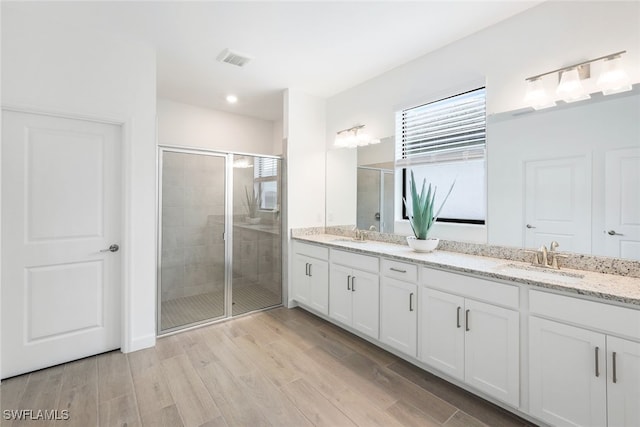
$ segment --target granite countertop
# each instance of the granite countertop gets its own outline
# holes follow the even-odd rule
[[[640,309],[640,278],[637,278],[572,269],[551,270],[532,266],[528,263],[438,250],[431,253],[418,253],[403,245],[375,241],[357,242],[345,237],[325,234],[294,236],[293,239],[305,242],[320,244],[337,249],[348,249],[355,252],[398,260],[418,263],[425,266],[445,269],[454,272],[468,273],[489,278],[506,280],[532,286],[557,290],[604,299],[612,302],[635,305]]]

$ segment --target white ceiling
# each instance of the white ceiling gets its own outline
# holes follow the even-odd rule
[[[409,61],[528,9],[542,1],[426,1],[418,2],[386,1],[330,2],[322,1],[300,2],[184,2],[50,2],[31,4],[40,13],[46,14],[63,25],[86,26],[98,31],[113,32],[149,43],[157,48],[157,76],[158,96],[190,104],[273,120],[282,116],[282,89],[295,88],[316,96],[329,97]],[[215,58],[225,47],[251,55],[253,59],[244,69],[218,62]],[[240,102],[230,106],[224,99],[228,93],[236,93]]]

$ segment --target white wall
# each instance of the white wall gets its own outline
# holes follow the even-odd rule
[[[241,152],[272,155],[276,154],[273,139],[274,122],[221,111],[208,109],[164,99],[158,99],[157,103],[158,119],[158,144],[204,148],[221,151]]]
[[[273,141],[273,155],[283,155],[284,152],[283,147],[283,120],[281,119],[273,122],[273,131],[272,135]]]
[[[285,93],[285,138],[287,138],[287,148],[286,157],[288,172],[288,224],[289,228],[325,226],[325,100],[289,88]]]
[[[123,263],[125,274],[125,305],[123,311],[128,322],[124,334],[123,350],[130,351],[155,344],[156,247],[155,212],[155,104],[156,100],[155,53],[152,48],[129,41],[118,40],[68,27],[61,27],[48,17],[32,14],[35,5],[2,2],[2,105],[24,107],[36,110],[106,119],[125,123],[124,147],[125,217],[125,236],[122,246]]]
[[[507,20],[451,44],[332,97],[327,100],[327,145],[331,144],[336,132],[357,124],[366,124],[368,133],[379,138],[393,135],[395,131],[395,111],[441,98],[477,82],[487,82],[487,115],[524,108],[523,98],[526,90],[525,78],[571,64],[622,50],[629,51],[623,57],[624,66],[634,83],[640,81],[640,2],[566,2],[548,1]],[[486,228],[477,226],[459,233],[451,231],[458,226],[448,226],[440,233],[437,229],[433,232],[446,238],[486,243]],[[410,228],[396,223],[396,234],[411,234]],[[594,78],[584,82],[587,89],[594,89]],[[491,152],[491,129],[488,125],[488,147]],[[600,64],[594,64],[592,71],[596,76]]]

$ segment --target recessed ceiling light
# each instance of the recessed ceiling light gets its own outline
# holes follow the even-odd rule
[[[227,95],[226,98],[227,102],[232,104],[237,103],[238,99],[236,95],[229,94],[231,95]]]

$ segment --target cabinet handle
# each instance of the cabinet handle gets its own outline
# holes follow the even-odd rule
[[[595,376],[598,377],[600,376],[599,365],[599,348],[597,345],[595,348]]]
[[[309,274],[309,263],[305,263],[305,275],[308,276]]]
[[[351,278],[351,291],[354,292],[355,292],[355,278],[357,277],[353,276]]]
[[[404,270],[403,270],[391,267],[390,270],[396,272],[402,273],[406,273],[408,271]]]
[[[308,273],[309,277],[312,277],[312,264],[309,264],[309,269],[308,267],[309,275]]]
[[[409,298],[409,311],[414,311],[413,308],[413,297],[414,293],[410,293]]]
[[[456,318],[456,322],[457,328],[459,328],[461,327],[460,318],[461,307],[459,305],[457,308]]]
[[[351,278],[353,276],[349,275],[348,274],[347,281],[347,290],[349,291],[351,290],[350,286]]]
[[[612,352],[612,379],[613,383],[617,383],[617,375],[616,356],[616,352]]]
[[[470,331],[469,324],[470,310],[468,309],[466,310],[465,311],[465,329],[466,331]]]

